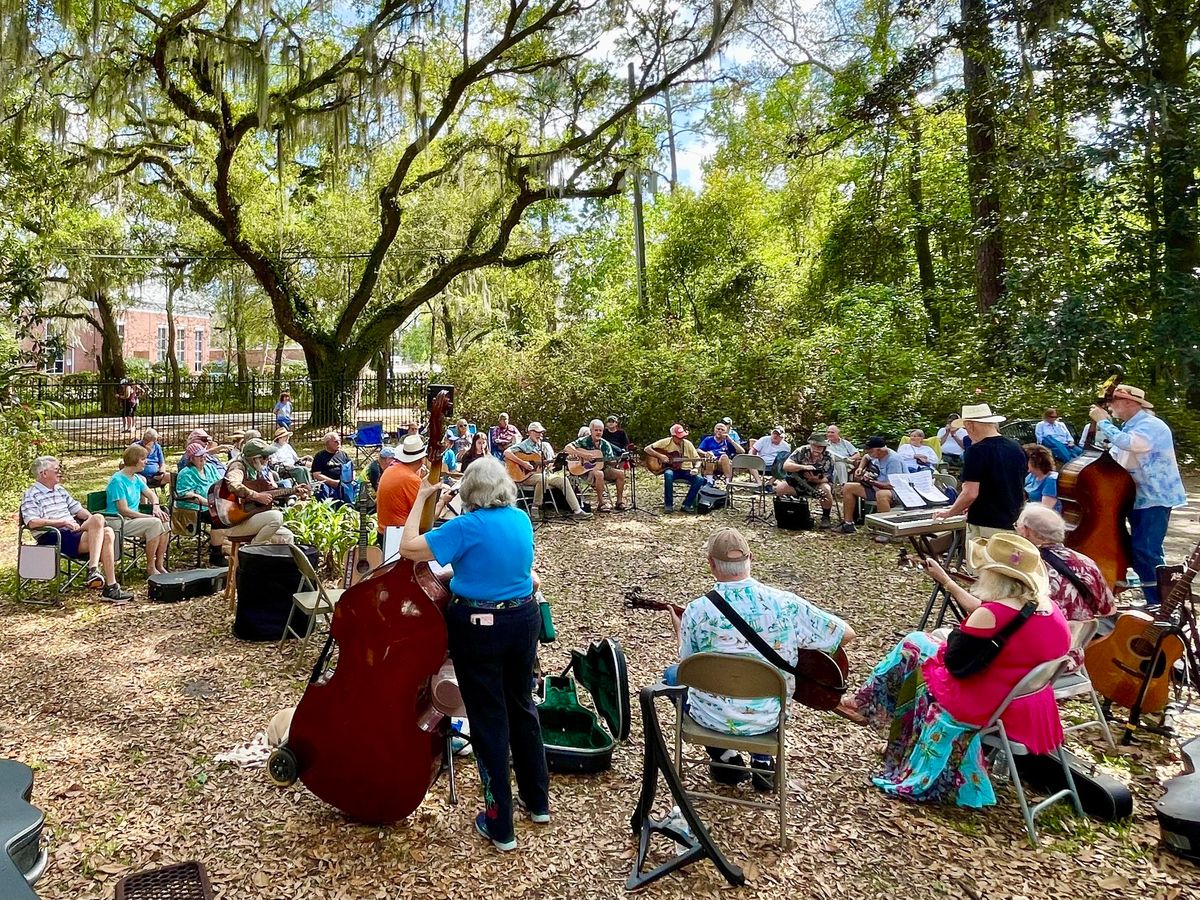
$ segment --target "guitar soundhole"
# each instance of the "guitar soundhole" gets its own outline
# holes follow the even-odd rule
[[[1130,641],[1129,649],[1142,660],[1139,667],[1143,674],[1147,671],[1150,659],[1155,654],[1155,643],[1139,636]],[[1166,661],[1164,656],[1160,654],[1154,665],[1153,678],[1159,678],[1165,670]]]

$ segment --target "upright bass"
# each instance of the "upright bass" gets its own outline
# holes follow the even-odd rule
[[[1131,539],[1126,522],[1135,499],[1136,488],[1130,474],[1106,451],[1100,449],[1093,443],[1084,453],[1065,465],[1058,476],[1058,495],[1063,507],[1062,514],[1067,526],[1065,544],[1095,561],[1111,588],[1121,580],[1132,563]],[[1103,387],[1103,395],[1095,404],[1107,407],[1123,372],[1119,366]]]
[[[298,777],[312,793],[356,821],[386,825],[405,818],[417,808],[442,768],[447,721],[434,710],[431,682],[447,657],[447,635],[444,612],[449,593],[425,563],[400,559],[377,568],[346,590],[336,605],[328,639],[293,716],[286,745],[274,751],[267,767],[275,783],[288,783]],[[428,435],[441,435],[449,397],[443,390],[432,405]],[[430,484],[441,479],[441,456],[434,439],[430,440],[426,464]],[[421,530],[431,527],[434,504],[427,504]],[[336,665],[330,669],[331,650],[336,642]]]

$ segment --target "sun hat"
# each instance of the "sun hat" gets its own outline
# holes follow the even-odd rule
[[[230,435],[230,440],[234,440],[244,438],[245,434],[244,430],[239,429],[234,431]]]
[[[963,405],[957,424],[967,421],[989,424],[998,424],[1006,421],[1006,417],[993,413],[988,404]]]
[[[395,457],[403,462],[412,462],[424,458],[427,453],[427,447],[423,438],[416,434],[410,434],[405,436],[400,444],[395,450]]]
[[[687,437],[689,433],[682,424],[676,423],[671,426],[670,431],[671,438],[680,439]]]
[[[808,443],[824,447],[828,447],[828,442],[822,434],[814,431],[808,438]]]
[[[706,553],[709,558],[721,561],[734,562],[750,559],[750,548],[745,538],[736,528],[726,527],[717,530],[711,534],[706,544]]]
[[[1153,409],[1154,405],[1145,399],[1145,391],[1132,385],[1120,384],[1115,389],[1113,395],[1113,399],[1127,399],[1138,403],[1144,408]]]
[[[275,430],[274,437],[276,440],[284,436],[289,436],[293,434],[293,432],[285,427],[280,427]]]
[[[1001,532],[990,537],[970,541],[967,549],[968,565],[977,571],[994,571],[1021,582],[1031,589],[1040,597],[1049,596],[1049,579],[1038,548],[1025,538],[1010,532]]]
[[[242,450],[243,457],[247,458],[266,457],[275,453],[277,448],[273,444],[269,444],[261,439],[258,438],[247,441]]]

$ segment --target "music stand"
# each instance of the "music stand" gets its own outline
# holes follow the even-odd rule
[[[636,515],[640,513],[657,519],[659,514],[651,510],[643,509],[638,505],[637,486],[637,472],[639,467],[633,452],[626,449],[621,456],[627,457],[630,463],[629,478],[630,504],[627,511]]]

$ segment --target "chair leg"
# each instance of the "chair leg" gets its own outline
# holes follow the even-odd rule
[[[998,729],[1003,754],[1005,758],[1010,778],[1016,793],[1031,845],[1037,847],[1038,841],[1034,817],[1028,803],[1016,764],[1015,755],[1014,755],[1002,722],[999,722]]]
[[[1109,748],[1115,751],[1117,747],[1098,695],[1094,688],[1091,691],[1091,700],[1097,719]]]
[[[787,830],[787,795],[788,791],[786,746],[784,734],[784,724],[781,720],[779,725],[780,731],[780,740],[779,753],[776,761],[775,784],[779,800],[779,811],[780,843],[781,849],[786,850],[788,845]]]
[[[1056,750],[1055,754],[1062,768],[1065,780],[1076,814],[1081,817],[1085,815],[1082,807],[1081,800],[1074,781],[1073,774],[1068,763],[1064,750],[1064,746],[1060,745]]]

